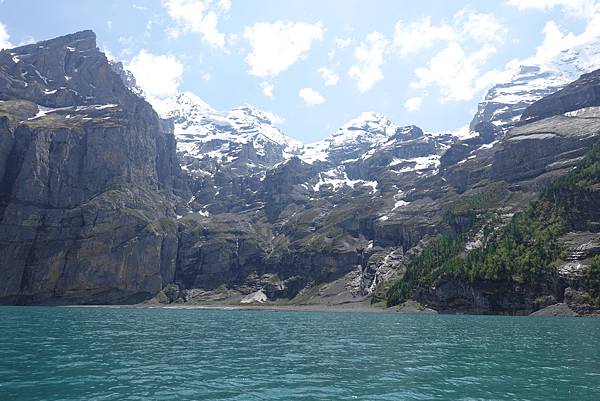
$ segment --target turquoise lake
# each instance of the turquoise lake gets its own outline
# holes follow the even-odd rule
[[[0,311],[0,399],[5,400],[496,400],[600,400],[600,319],[584,318],[407,315],[403,314],[193,310],[169,309],[2,307]]]

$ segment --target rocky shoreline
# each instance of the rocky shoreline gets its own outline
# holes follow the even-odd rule
[[[293,312],[372,313],[387,313],[445,315],[481,315],[479,314],[455,313],[442,313],[422,305],[415,301],[410,300],[399,306],[391,307],[384,307],[372,306],[366,303],[355,303],[328,305],[317,304],[307,305],[255,304],[251,305],[233,304],[169,304],[147,303],[124,305],[65,305],[57,307],[74,308],[103,308],[126,309],[130,308],[139,309],[197,310],[247,311],[280,312]],[[582,315],[574,311],[565,303],[559,303],[539,310],[528,315],[518,315],[524,317],[600,317],[599,313]],[[484,314],[488,316],[508,316],[496,314]]]

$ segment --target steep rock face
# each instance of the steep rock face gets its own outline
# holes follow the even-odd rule
[[[561,90],[534,103],[523,114],[523,122],[511,131],[496,154],[492,168],[492,177],[512,181],[530,178],[546,173],[563,170],[573,166],[576,161],[586,152],[597,139],[600,131],[600,69],[581,77]]]
[[[556,71],[551,71],[536,65],[530,66],[521,66],[517,72],[508,82],[497,84],[487,92],[483,101],[479,103],[478,110],[470,124],[470,129],[473,130],[479,123],[490,123],[508,129],[518,122],[525,109],[536,101],[561,89],[569,82],[577,78],[577,76],[570,76],[566,77]]]
[[[545,174],[555,173],[572,168],[575,164],[591,147],[598,139],[600,132],[600,111],[588,112],[585,117],[575,116],[554,116],[513,129],[509,134],[494,157],[491,173],[492,179],[500,179],[510,182],[531,179]]]
[[[567,286],[567,282],[555,277],[540,277],[534,286],[528,285],[508,285],[504,282],[484,281],[472,283],[462,280],[449,280],[442,283],[435,288],[419,288],[414,296],[441,313],[457,313],[527,315],[542,308],[552,305],[563,299],[563,293]]]
[[[462,154],[458,148],[442,157],[442,172],[449,183],[459,190],[467,190],[463,197],[448,205],[454,216],[472,216],[474,220],[457,231],[471,240],[465,245],[465,253],[484,246],[486,233],[494,233],[511,214],[522,209],[532,198],[534,193],[542,189],[555,177],[579,171],[578,163],[600,140],[600,108],[595,105],[594,87],[599,83],[593,78],[597,71],[582,77],[562,90],[543,99],[526,110],[523,116],[530,116],[511,129],[503,139],[495,141],[495,146],[471,154],[466,160],[468,146]],[[600,217],[598,206],[599,198],[596,177],[592,171],[590,178],[582,184],[580,193],[568,187],[553,195],[554,203],[559,195],[569,200],[565,212],[569,231],[564,238],[556,239],[567,256],[566,260],[556,260],[558,267],[543,266],[545,272],[526,282],[515,275],[503,281],[487,279],[467,280],[448,276],[439,278],[433,285],[418,285],[413,294],[417,299],[442,312],[455,313],[527,314],[558,302],[565,302],[578,313],[594,313],[594,305],[587,305],[589,301],[581,275],[594,251]],[[510,196],[502,202],[492,201],[494,196],[487,194],[486,188],[502,184]],[[457,173],[460,169],[471,175],[464,181],[457,180]],[[496,221],[491,232],[485,220]],[[566,104],[581,108],[565,112]],[[473,195],[477,187],[484,188],[478,195]],[[473,177],[475,171],[481,171],[480,175]]]
[[[520,66],[513,76],[505,82],[497,84],[488,91],[483,102],[479,102],[478,111],[469,125],[472,131],[479,124],[483,122],[489,122],[501,128],[506,132],[519,121],[524,111],[535,102],[556,92],[577,79],[583,74],[588,73],[600,67],[600,43],[596,37],[565,50],[541,64],[530,64]]]
[[[77,105],[120,103],[131,96],[124,86],[121,80],[112,70],[105,57],[97,50],[95,34],[91,31],[83,31],[77,33],[0,52],[0,61],[2,68],[0,75],[0,99],[22,99],[35,100],[38,104],[48,107],[61,107]]]
[[[174,148],[174,138],[149,105],[128,90],[95,44],[95,36],[90,30],[71,35],[0,52],[0,167],[0,294],[1,303],[95,303],[139,300],[151,296],[174,278],[177,247],[176,226],[169,218],[174,216],[174,190],[183,191]]]
[[[526,109],[521,118],[522,121],[532,121],[589,107],[593,107],[600,106],[600,72],[599,70],[583,75],[578,79],[560,90],[535,102]]]

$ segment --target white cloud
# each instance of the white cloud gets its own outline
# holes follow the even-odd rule
[[[457,100],[471,100],[475,94],[484,89],[493,82],[497,71],[492,71],[484,74],[480,73],[480,66],[496,51],[495,47],[488,45],[483,46],[479,51],[468,55],[458,43],[452,42],[432,58],[427,68],[420,67],[414,70],[419,81],[411,82],[411,88],[424,89],[434,85],[439,87],[442,102]]]
[[[335,37],[334,39],[334,43],[338,49],[343,49],[349,46],[352,42],[352,38],[350,37],[345,38],[339,37]]]
[[[585,30],[581,34],[576,35],[571,32],[563,33],[554,21],[547,22],[543,30],[544,38],[541,44],[536,48],[536,52],[534,56],[521,62],[524,64],[539,64],[543,65],[548,62],[553,58],[559,55],[563,50],[567,50],[591,42],[597,42],[600,38],[600,13],[596,13],[588,23]]]
[[[212,46],[218,48],[223,48],[225,44],[226,35],[218,30],[219,17],[227,15],[232,3],[228,0],[163,0],[163,5],[166,9],[169,15],[177,25],[168,31],[170,37],[175,38],[185,32],[191,32],[200,34],[203,41]]]
[[[507,0],[506,3],[521,10],[536,9],[542,11],[547,11],[557,7],[563,9],[567,14],[584,19],[591,19],[595,13],[600,12],[600,4],[595,0]]]
[[[456,31],[450,26],[446,24],[438,26],[432,26],[430,17],[426,17],[418,21],[406,24],[400,20],[395,24],[393,44],[398,49],[401,56],[405,56],[417,53],[422,50],[428,49],[438,42],[443,41],[451,41],[456,39]]]
[[[322,67],[318,70],[324,82],[325,86],[334,86],[338,83],[339,79],[339,77],[334,71],[330,69],[325,67]]]
[[[263,114],[265,114],[273,124],[282,124],[286,121],[285,118],[282,117],[276,114],[271,112],[267,112],[263,111]]]
[[[9,41],[9,37],[10,38],[5,25],[1,23],[0,24],[0,50],[6,48],[10,48],[14,47],[12,43]]]
[[[508,31],[494,15],[474,12],[470,7],[466,7],[454,15],[452,25],[447,24],[433,25],[429,16],[407,24],[400,20],[395,24],[393,44],[402,57],[412,55],[431,48],[438,43],[443,43],[447,44],[452,42],[463,43],[470,39],[478,43],[503,42]]]
[[[360,92],[365,92],[372,88],[376,82],[384,78],[381,67],[384,61],[384,54],[389,42],[385,36],[378,32],[372,32],[366,36],[366,38],[355,50],[354,56],[357,63],[350,68],[348,73],[350,77],[356,80],[357,87]]]
[[[433,25],[430,16],[408,24],[398,21],[395,26],[393,46],[402,58],[413,55],[438,45],[444,46],[434,54],[426,67],[415,68],[417,80],[411,83],[411,87],[423,89],[435,86],[439,87],[442,102],[472,99],[479,91],[483,90],[494,77],[498,77],[499,72],[495,70],[485,72],[485,64],[491,55],[496,52],[496,45],[507,42],[508,29],[492,14],[477,13],[470,7],[465,7],[454,15],[450,23]],[[419,107],[415,97],[405,104],[406,109]]]
[[[322,40],[325,29],[321,22],[313,24],[302,22],[290,22],[278,21],[273,23],[260,22],[244,30],[243,37],[249,42],[252,49],[245,59],[250,68],[249,73],[258,77],[275,76],[284,71],[299,60],[306,57],[314,41]]]
[[[404,105],[405,109],[410,112],[413,112],[418,111],[421,109],[422,101],[422,97],[412,97],[408,99],[407,99]]]
[[[315,105],[322,104],[325,100],[321,94],[315,90],[311,88],[303,88],[299,90],[299,95],[304,101],[307,105]]]
[[[474,12],[467,8],[465,8],[457,13],[454,17],[455,25],[460,32],[458,36],[463,38],[468,37],[476,42],[482,43],[495,42],[501,42],[505,41],[508,30],[494,15]]]
[[[274,85],[270,83],[265,81],[260,83],[260,87],[263,94],[267,97],[273,99],[274,97],[273,91],[274,89]]]
[[[349,37],[345,38],[339,37],[335,37],[334,40],[334,48],[328,53],[328,57],[332,59],[334,58],[336,53],[338,50],[342,50],[348,47],[352,42],[352,38]]]
[[[109,61],[117,61],[115,57],[111,51],[107,48],[105,46],[102,50],[106,57]]]
[[[175,94],[181,81],[183,72],[183,66],[175,56],[171,55],[156,55],[148,52],[143,48],[129,63],[126,68],[134,74],[137,84],[142,88],[149,98],[163,98]]]

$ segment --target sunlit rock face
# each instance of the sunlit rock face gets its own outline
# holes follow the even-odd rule
[[[31,303],[132,302],[152,296],[174,278],[177,243],[176,226],[169,221],[175,220],[175,194],[186,192],[176,158],[174,137],[149,104],[128,89],[96,46],[95,35],[89,30],[51,40],[0,52],[0,283],[0,302],[5,303]]]

